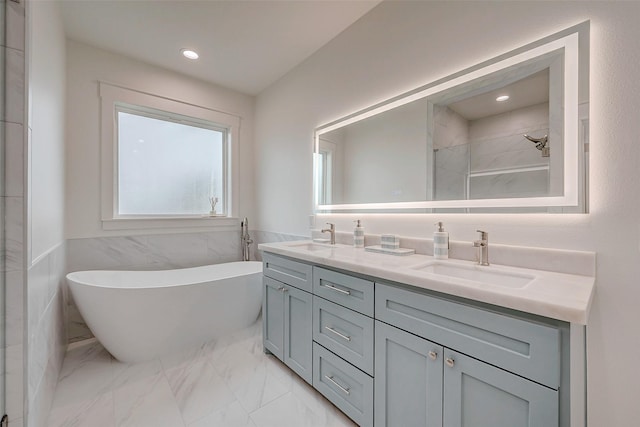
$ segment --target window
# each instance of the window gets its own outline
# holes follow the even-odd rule
[[[172,116],[160,117],[156,114],[138,111],[134,108],[117,106],[118,148],[118,201],[117,205],[118,215],[204,215],[211,211],[210,198],[218,199],[215,212],[220,215],[225,215],[225,143],[227,136],[227,129],[216,127],[214,123],[196,122]]]
[[[165,98],[100,83],[102,107],[102,221],[104,229],[117,229],[198,226],[229,226],[238,221],[230,221],[232,215],[237,209],[233,190],[237,184],[235,163],[238,150],[233,138],[239,128],[239,117]],[[211,199],[216,199],[215,216],[211,215],[212,207]]]

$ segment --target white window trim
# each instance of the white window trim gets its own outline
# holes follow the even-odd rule
[[[107,230],[201,227],[237,227],[238,198],[239,150],[238,138],[240,125],[240,117],[230,114],[164,97],[134,90],[99,81],[99,94],[101,102],[101,213],[102,229]],[[147,216],[120,216],[117,212],[117,105],[126,104],[163,111],[215,123],[228,129],[227,142],[227,154],[226,205],[227,216],[219,217],[211,217],[203,215],[185,216],[163,216],[159,215]]]

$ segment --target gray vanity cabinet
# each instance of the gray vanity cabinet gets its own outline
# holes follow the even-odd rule
[[[413,426],[438,427],[558,427],[558,391],[554,390],[434,343],[376,320],[375,421],[376,427]]]
[[[567,382],[568,356],[561,348],[566,348],[568,337],[561,324],[545,319],[438,294],[399,284],[389,284],[265,253],[263,314],[264,346],[361,426],[390,427],[567,427],[570,423],[567,415],[568,387],[560,387]]]
[[[313,303],[312,294],[295,286],[305,286],[311,289],[311,266],[279,257],[265,256],[263,272],[264,276],[263,313],[263,340],[265,349],[272,353],[307,382],[312,384],[312,313]]]
[[[375,415],[376,427],[407,425],[419,425],[429,427],[557,427],[559,422],[559,406],[560,336],[557,328],[454,302],[402,288],[376,283],[375,364]]]
[[[283,361],[284,355],[284,295],[283,297],[284,284],[272,279],[264,277],[263,281],[264,283],[263,306],[262,312],[263,320],[263,343],[265,348],[279,359]]]
[[[375,374],[374,397],[375,401],[374,426],[420,426],[431,427],[442,426],[443,370],[443,347],[376,320],[375,329]]]
[[[558,427],[558,391],[554,390],[470,357],[445,348],[444,359],[444,400],[443,427],[494,427],[498,426],[521,427]]]

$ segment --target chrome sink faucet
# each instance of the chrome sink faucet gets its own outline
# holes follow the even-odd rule
[[[478,248],[477,257],[478,265],[486,266],[490,265],[488,258],[488,248],[489,250],[488,241],[488,233],[484,231],[478,230],[477,231],[479,234],[480,239],[473,242],[474,247]]]
[[[331,223],[325,223],[330,226],[328,229],[323,229],[322,228],[321,233],[329,232],[330,234],[330,244],[333,245],[335,244],[335,224]]]

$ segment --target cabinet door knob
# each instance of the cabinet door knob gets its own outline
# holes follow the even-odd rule
[[[430,359],[435,360],[437,359],[437,353],[434,351],[430,351],[429,350],[428,355],[430,358]]]
[[[455,362],[454,361],[454,360],[450,358],[446,358],[445,363],[450,367],[454,367]]]
[[[289,290],[284,286],[280,287],[276,290],[283,292],[287,292]]]

